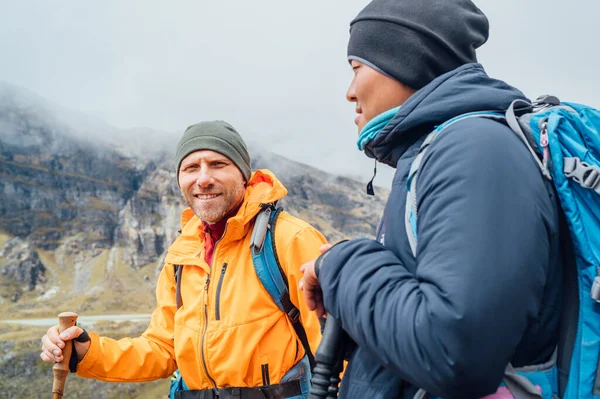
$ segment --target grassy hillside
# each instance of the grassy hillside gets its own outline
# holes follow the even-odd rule
[[[52,365],[41,361],[39,357],[40,351],[40,339],[46,331],[46,327],[17,326],[0,322],[0,387],[0,398],[9,398],[30,399],[51,397],[53,377]],[[143,399],[165,399],[168,393],[169,385],[169,378],[147,383],[133,383],[125,384],[109,383],[81,378],[74,375],[68,375],[65,390],[65,399]],[[135,323],[125,322],[121,323],[101,322],[95,324],[93,328],[95,332],[118,339],[127,336],[138,336],[147,326],[143,323]]]
[[[46,269],[47,287],[44,294],[36,290],[24,291],[17,303],[5,300],[0,303],[0,319],[44,318],[53,317],[63,311],[74,311],[85,315],[109,314],[151,313],[156,303],[154,289],[156,281],[154,264],[148,265],[138,270],[124,264],[116,254],[110,254],[108,250],[104,250],[97,256],[80,264],[69,255],[62,255],[59,262],[56,258],[56,252],[35,248]],[[112,256],[112,268],[107,267],[108,256]],[[0,245],[7,237],[0,235]]]

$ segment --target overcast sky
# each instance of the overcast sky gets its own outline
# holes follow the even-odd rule
[[[352,75],[345,57],[349,22],[368,1],[362,0],[241,0],[186,1],[112,0],[92,1],[70,0],[0,0],[0,80],[23,86],[65,107],[91,114],[119,128],[146,127],[172,132],[174,144],[187,125],[206,119],[224,119],[234,125],[248,141],[257,142],[277,153],[334,173],[357,176],[366,181],[372,172],[372,161],[358,151],[355,144],[354,106],[345,100],[345,92]],[[545,93],[554,93],[562,99],[600,106],[600,27],[600,0],[475,0],[490,20],[490,40],[479,50],[479,59],[490,75],[508,81],[532,97]],[[384,170],[376,183],[386,186],[391,172]]]

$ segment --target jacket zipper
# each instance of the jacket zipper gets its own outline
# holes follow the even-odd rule
[[[205,340],[208,324],[208,318],[207,305],[206,301],[208,296],[208,291],[210,280],[210,276],[208,276],[204,288],[205,292],[204,311],[205,322],[202,336],[201,355],[202,360],[205,372],[207,376],[211,381],[215,389],[217,389],[216,383],[210,375],[208,371],[206,360],[204,354],[204,346]]]
[[[220,320],[220,299],[222,286],[227,267],[227,263],[224,263],[222,267],[220,276],[217,287],[216,298],[216,320]]]
[[[215,381],[209,373],[206,360],[204,353],[205,339],[209,320],[208,319],[208,315],[207,304],[209,288],[210,278],[210,273],[207,278],[206,283],[204,287],[204,316],[205,320],[201,343],[201,356],[204,369],[207,376],[213,384],[215,390],[218,390],[217,385]],[[227,224],[220,239],[215,242],[213,249],[213,258],[211,264],[211,272],[212,270],[212,264],[216,258],[216,253],[217,245],[222,239],[224,237],[227,230]],[[224,270],[222,273],[224,274]]]

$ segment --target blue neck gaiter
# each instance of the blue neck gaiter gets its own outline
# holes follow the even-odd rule
[[[381,130],[393,117],[397,113],[401,106],[399,106],[392,109],[386,111],[378,115],[374,118],[369,121],[363,128],[359,134],[357,142],[358,150],[363,151],[367,143],[373,139]]]

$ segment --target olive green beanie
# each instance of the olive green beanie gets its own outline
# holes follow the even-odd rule
[[[223,121],[205,121],[188,127],[185,131],[177,146],[175,158],[175,163],[177,167],[176,171],[178,175],[182,160],[191,153],[200,150],[211,150],[224,155],[232,161],[240,170],[247,183],[251,175],[251,160],[245,143],[237,131],[229,124]]]

